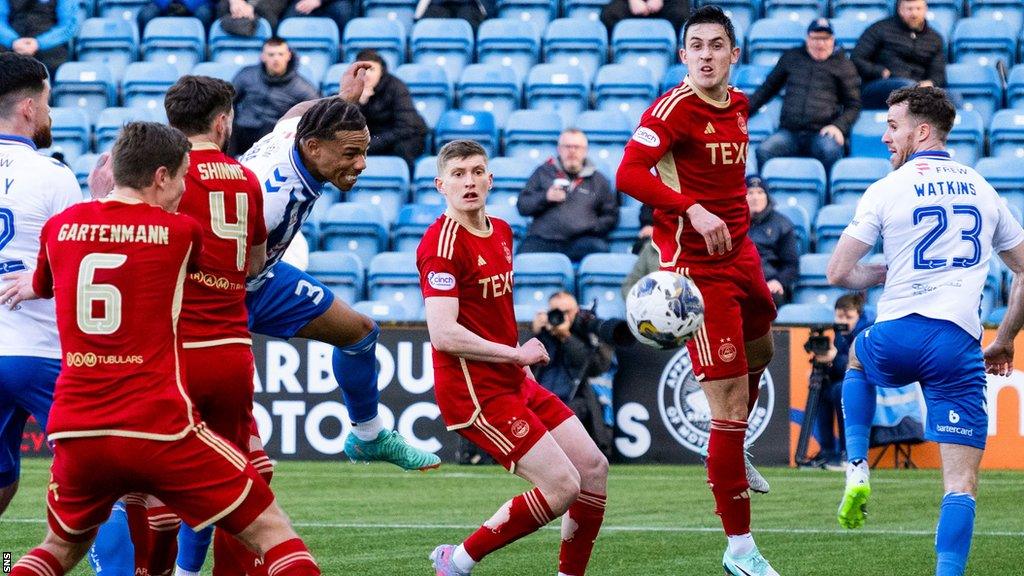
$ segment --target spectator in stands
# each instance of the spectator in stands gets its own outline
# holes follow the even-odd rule
[[[234,105],[236,112],[232,135],[232,154],[238,155],[247,151],[252,144],[271,131],[279,118],[293,106],[303,101],[318,98],[318,90],[297,72],[298,59],[294,57],[286,42],[278,37],[272,37],[264,43],[261,55],[261,63],[243,68],[235,77],[233,82],[236,93]]]
[[[621,284],[623,299],[627,296],[629,291],[638,280],[649,273],[659,269],[659,255],[652,241],[653,225],[653,208],[648,205],[643,205],[640,210],[639,219],[641,228],[638,233],[638,237],[631,251],[639,257],[630,272]]]
[[[363,93],[359,100],[360,109],[366,119],[371,136],[368,152],[371,155],[390,155],[402,157],[409,164],[411,173],[417,158],[424,152],[427,127],[425,122],[416,109],[408,89],[402,80],[388,73],[386,62],[377,52],[371,49],[364,49],[357,54],[356,60],[368,62],[372,65],[366,72]]]
[[[343,34],[345,26],[349,20],[359,15],[359,4],[357,0],[295,0],[288,7],[284,14],[284,18],[299,16],[327,17],[335,22],[339,31],[339,35]]]
[[[746,180],[748,205],[750,210],[751,222],[748,235],[755,244],[760,255],[762,267],[767,284],[777,307],[789,301],[799,273],[799,250],[797,236],[792,222],[783,214],[776,212],[766,184],[759,176],[748,176]]]
[[[57,67],[69,59],[69,43],[78,31],[78,0],[0,0],[0,51],[10,50],[19,54],[33,57],[45,64],[52,78]]]
[[[534,218],[520,247],[520,252],[560,252],[567,255],[575,263],[588,254],[608,251],[608,235],[618,222],[619,205],[617,197],[606,177],[599,172],[588,156],[588,141],[582,130],[570,128],[563,131],[558,140],[557,155],[537,168],[518,197],[517,208],[521,215]]]
[[[880,20],[869,27],[860,37],[852,53],[852,58],[863,81],[862,100],[865,109],[886,109],[885,102],[891,92],[897,89],[914,85],[944,87],[946,83],[945,69],[946,65],[945,50],[942,37],[926,21],[927,5],[926,0],[897,0],[897,15]]]
[[[149,4],[145,5],[138,14],[137,19],[140,33],[144,33],[146,24],[155,17],[195,17],[203,23],[204,28],[208,28],[213,20],[214,8],[212,0],[150,0]]]
[[[426,18],[457,18],[465,20],[470,24],[475,32],[483,20],[497,15],[496,0],[420,0],[415,11],[415,19]]]
[[[243,36],[251,36],[255,34],[258,18],[263,18],[268,21],[272,30],[276,30],[278,22],[289,0],[219,0],[217,14],[225,31],[232,34]]]
[[[846,138],[861,109],[859,86],[860,82],[856,68],[842,50],[836,50],[832,26],[826,18],[819,18],[812,21],[808,29],[805,45],[785,51],[776,65],[750,99],[751,116],[785,88],[780,120],[780,130],[769,137],[757,147],[756,153],[759,166],[763,167],[770,158],[811,155],[824,165],[827,174],[833,163],[843,156]]]
[[[612,0],[602,9],[601,19],[611,36],[616,24],[621,20],[635,18],[660,18],[669,21],[678,33],[689,14],[689,0]]]

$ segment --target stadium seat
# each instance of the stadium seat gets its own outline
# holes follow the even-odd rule
[[[516,195],[524,189],[527,182],[537,168],[538,163],[518,158],[504,157],[494,157],[489,162],[489,169],[493,175],[494,183],[491,191],[491,195],[504,193]]]
[[[368,262],[378,253],[386,249],[387,243],[387,232],[381,211],[378,207],[350,202],[340,202],[331,205],[320,223],[320,244],[322,250],[346,250],[358,256],[362,262]]]
[[[753,23],[749,32],[746,46],[747,60],[751,64],[774,66],[783,52],[793,47],[803,45],[806,34],[806,25],[798,21],[784,20],[762,19]]]
[[[336,24],[332,19],[324,17],[291,17],[283,20],[279,23],[277,35],[288,42],[290,48],[298,57],[300,64],[311,68],[315,79],[314,86],[318,86],[329,66],[339,60],[339,32]]]
[[[1006,157],[988,157],[979,159],[974,168],[1003,198],[1016,197],[1021,198],[1020,207],[1024,209],[1024,171],[1020,170],[1021,160],[1012,156]]]
[[[84,62],[66,62],[57,69],[55,81],[52,90],[52,100],[55,106],[80,108],[86,112],[93,123],[103,109],[117,103],[117,88],[109,69],[104,63]]]
[[[210,27],[208,44],[210,52],[210,60],[217,62],[233,63],[239,66],[246,66],[259,63],[263,43],[271,37],[271,28],[269,22],[263,18],[259,18],[254,36],[239,36],[228,33],[223,28],[219,19],[214,22]]]
[[[751,158],[755,158],[753,152],[755,147],[777,131],[778,125],[775,115],[770,110],[771,102],[755,115],[750,117],[747,124],[748,135],[750,148],[749,150]]]
[[[202,22],[198,18],[188,17],[157,17],[148,22],[144,30],[142,44],[142,53],[144,60],[151,62],[160,62],[173,65],[180,75],[188,74],[196,64],[206,59],[206,32]]]
[[[501,18],[520,20],[531,24],[538,32],[543,31],[548,24],[555,16],[557,12],[556,0],[498,0],[498,13]]]
[[[311,250],[317,250],[320,245],[320,224],[325,218],[331,206],[337,203],[340,197],[340,191],[330,183],[325,183],[320,196],[315,202],[309,214],[303,223],[301,228],[301,232],[306,239]]]
[[[338,297],[347,303],[352,303],[363,299],[364,287],[364,267],[358,256],[347,251],[311,251],[309,255],[308,265],[306,271],[323,283]]]
[[[984,321],[986,324],[993,325],[997,325],[1001,323],[1007,311],[1007,307],[1006,306],[993,309]]]
[[[581,20],[563,18],[552,21],[547,27],[543,41],[543,56],[546,63],[579,67],[584,70],[584,77],[588,82],[593,81],[599,67],[605,64],[608,50],[608,36],[606,27],[599,21]]]
[[[391,156],[368,156],[366,163],[366,168],[360,175],[354,188],[347,193],[346,200],[376,206],[381,210],[385,225],[389,225],[396,220],[400,208],[408,199],[409,182],[408,165],[403,158]]]
[[[563,12],[567,18],[582,18],[594,21],[599,21],[601,12],[603,8],[608,2],[608,0],[563,0],[562,4]]]
[[[470,139],[476,141],[487,150],[489,156],[496,155],[498,148],[498,131],[493,115],[489,112],[482,111],[450,110],[442,114],[438,122],[435,133],[435,153],[447,142],[458,139]]]
[[[557,142],[562,129],[562,119],[556,112],[533,110],[518,110],[511,115],[504,130],[504,155],[539,162],[557,154]]]
[[[774,324],[777,325],[831,325],[834,321],[834,312],[833,308],[822,304],[813,303],[811,304],[786,304],[779,308]]]
[[[744,91],[748,96],[753,94],[764,82],[773,67],[765,65],[748,64],[735,66],[731,75],[730,80],[732,85]]]
[[[890,16],[891,12],[891,4],[890,0],[833,0],[832,5],[834,19],[854,20],[871,24],[879,20]]]
[[[688,69],[686,65],[681,63],[677,63],[669,67],[662,78],[660,89],[662,93],[666,92],[678,86],[683,80],[688,73]]]
[[[404,64],[394,71],[395,75],[407,85],[417,110],[424,119],[429,128],[434,129],[441,115],[450,108],[452,90],[451,85],[443,68],[432,64]]]
[[[853,219],[856,207],[848,204],[833,204],[824,206],[817,213],[814,226],[815,238],[815,253],[831,253],[843,232]]]
[[[626,115],[616,110],[596,110],[583,112],[575,119],[574,126],[584,132],[588,139],[589,147],[588,156],[616,170],[624,152],[624,147],[631,136],[636,123],[631,121]],[[605,174],[614,181],[614,174]]]
[[[827,305],[831,310],[836,299],[847,291],[845,289],[829,286],[825,272],[832,254],[805,254],[800,257],[799,266],[800,273],[794,293],[794,303]]]
[[[508,223],[512,231],[515,245],[519,245],[526,234],[529,223],[529,220],[521,215],[515,205],[512,205],[506,202],[494,203],[489,202],[486,211],[488,215],[496,217]]]
[[[630,253],[633,246],[638,236],[640,228],[639,218],[640,210],[640,204],[623,204],[619,210],[619,219],[615,229],[612,230],[608,238],[610,246],[609,251],[613,253]]]
[[[454,82],[460,77],[463,67],[472,62],[474,50],[474,38],[472,29],[467,21],[459,19],[425,18],[416,22],[413,28],[410,45],[413,62],[425,64],[435,64],[444,68],[450,82]]]
[[[772,158],[761,169],[761,175],[766,181],[772,193],[776,198],[788,197],[801,197],[808,201],[812,200],[816,201],[816,207],[824,204],[826,195],[826,176],[824,168],[818,160],[811,158]],[[809,215],[817,210],[808,210]]]
[[[832,167],[830,178],[830,202],[841,204],[856,204],[859,199],[868,186],[887,175],[891,170],[891,165],[889,161],[881,158],[869,158],[852,157],[839,159]]]
[[[383,18],[360,17],[351,19],[346,23],[342,37],[342,46],[345,61],[352,62],[359,51],[368,48],[374,49],[387,63],[389,70],[394,70],[405,62],[406,48],[406,30],[400,22]]]
[[[862,20],[854,18],[836,18],[831,20],[834,32],[837,48],[841,48],[849,54],[852,52],[858,40],[863,33],[876,20]]]
[[[785,20],[798,22],[805,26],[813,19],[817,17],[827,15],[827,2],[820,2],[816,0],[762,0],[762,6],[764,10],[765,18]]]
[[[492,113],[498,126],[504,126],[510,114],[520,108],[521,96],[521,85],[516,73],[512,68],[493,64],[471,64],[464,69],[458,85],[459,105],[461,109],[484,111]]]
[[[417,3],[417,0],[362,0],[363,11],[363,15],[367,17],[380,18],[395,21],[403,25],[405,30],[411,30],[414,23],[414,16]]]
[[[398,251],[416,252],[415,251],[426,230],[444,212],[444,203],[440,204],[408,204],[402,207],[397,220],[393,228],[393,250]]]
[[[407,311],[405,307],[399,303],[394,301],[388,302],[369,300],[357,302],[353,307],[354,310],[371,318],[378,322],[383,321],[399,322],[406,321],[414,321],[418,319],[417,314]]]
[[[476,48],[478,62],[482,64],[493,64],[514,68],[521,83],[526,78],[530,68],[538,62],[540,51],[540,34],[531,23],[506,18],[486,19],[479,27]]]
[[[548,298],[555,292],[561,290],[574,291],[575,285],[575,277],[572,264],[568,257],[560,253],[525,253],[514,256],[513,267],[515,271],[513,295],[516,304],[533,304],[539,309],[547,304]]]
[[[111,18],[89,18],[82,25],[78,32],[76,44],[77,61],[107,64],[115,81],[120,81],[126,67],[130,63],[138,59],[139,43],[139,34],[134,20],[127,20]]]
[[[1008,23],[1013,31],[1019,33],[1022,28],[1022,18],[1024,18],[1024,5],[1018,0],[969,0],[970,13],[972,17]]]
[[[890,154],[886,145],[882,143],[881,139],[887,128],[887,112],[867,110],[861,113],[852,128],[850,139],[851,156],[860,157],[881,158],[888,159]]]
[[[649,68],[653,78],[661,78],[672,62],[676,60],[676,32],[667,20],[635,18],[622,20],[617,23],[613,29],[611,43],[613,59],[615,63]]]
[[[774,210],[788,219],[793,225],[798,240],[799,252],[802,254],[809,252],[810,240],[810,218],[807,212],[802,206],[795,204],[791,205],[782,203],[774,205]]]
[[[95,166],[101,154],[93,153],[87,153],[79,156],[71,163],[71,167],[77,179],[79,184],[83,191],[83,196],[89,198],[88,184],[87,180],[90,173]]]
[[[621,284],[631,271],[637,259],[636,255],[625,253],[599,253],[585,256],[580,263],[577,276],[578,280],[578,300],[582,306],[589,307],[590,303],[596,301],[598,315],[602,318],[625,318],[625,304],[621,290]]]
[[[409,312],[418,312],[422,307],[422,299],[418,273],[416,265],[416,255],[414,251],[386,252],[378,254],[370,261],[367,274],[367,290],[369,299],[389,303],[395,302],[402,306]]]
[[[95,126],[96,152],[109,151],[125,123],[136,121],[159,121],[160,117],[155,110],[144,108],[110,107],[101,111]]]
[[[961,18],[955,25],[952,37],[951,50],[954,62],[983,66],[993,65],[1001,59],[1008,68],[1014,61],[1017,39],[1016,33],[1008,22],[977,18]]]
[[[525,99],[527,107],[533,110],[556,112],[561,118],[560,126],[568,126],[580,112],[588,108],[590,83],[580,68],[554,64],[538,64],[530,70],[525,85]]]
[[[167,63],[149,62],[133,62],[126,67],[122,86],[123,102],[125,107],[145,108],[151,110],[164,110],[164,97],[167,91],[178,80],[178,73],[175,67]]]
[[[1002,80],[994,66],[981,66],[970,64],[948,64],[946,68],[947,84],[947,89],[951,92],[958,94],[963,102],[962,106],[963,110],[973,110],[979,112],[986,125],[990,122],[995,111],[1001,108],[1003,97]]]
[[[721,8],[733,23],[735,27],[745,30],[749,30],[751,25],[759,16],[760,1],[756,0],[697,0],[696,6],[702,6],[708,4],[713,4]]]
[[[657,85],[649,70],[642,67],[619,64],[607,64],[598,71],[593,90],[597,110],[618,111],[626,115],[631,125],[636,127],[642,114],[657,96]]]
[[[984,143],[984,123],[979,112],[962,110],[958,112],[954,121],[953,129],[947,137],[947,149],[954,160],[969,166],[973,166],[977,159],[982,156]]]
[[[204,75],[220,79],[230,83],[241,69],[240,65],[230,62],[220,62],[209,61],[198,63],[189,73],[195,75]]]
[[[1024,109],[1024,64],[1018,64],[1011,69],[1008,77],[1006,95],[1007,104],[1008,108]]]
[[[91,147],[91,124],[89,116],[85,110],[75,107],[51,107],[50,111],[52,140],[51,150],[63,152],[66,163],[73,166],[76,159],[84,154],[88,153]]]
[[[413,202],[424,204],[444,204],[444,198],[437,191],[434,183],[434,179],[437,175],[436,164],[436,156],[425,156],[419,158],[415,164],[412,184]]]
[[[1005,109],[996,113],[992,121],[989,134],[991,155],[999,157],[1011,157],[1020,160],[1024,160],[1024,110],[1012,109]],[[1016,171],[1020,173],[1021,168],[1018,164]]]
[[[963,15],[963,2],[960,0],[939,0],[932,2],[928,2],[928,8],[926,16],[929,26],[936,30],[943,38],[946,42],[948,48],[954,25],[959,18]]]

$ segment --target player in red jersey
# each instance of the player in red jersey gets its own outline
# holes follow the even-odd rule
[[[488,554],[536,530],[563,514],[559,575],[583,576],[604,516],[608,462],[569,408],[533,379],[528,366],[549,361],[543,345],[535,338],[519,346],[513,303],[512,233],[507,222],[485,215],[485,202],[493,180],[488,170],[485,150],[476,142],[461,140],[448,143],[439,151],[436,188],[446,198],[447,210],[426,232],[417,250],[417,262],[433,353],[435,394],[445,424],[487,451],[506,468],[536,487],[510,500],[460,545],[439,545],[431,555],[437,576],[468,575],[475,564]]]
[[[202,239],[201,228],[192,218],[174,213],[184,190],[190,144],[179,131],[159,124],[138,122],[126,125],[111,151],[115,190],[104,200],[75,205],[50,220],[43,229],[37,270],[29,281],[21,275],[0,291],[0,301],[12,305],[37,296],[55,297],[63,360],[47,432],[55,450],[47,496],[49,530],[43,543],[21,558],[10,573],[17,576],[61,576],[81,560],[115,500],[130,492],[152,493],[193,526],[217,524],[263,555],[270,576],[321,574],[317,565],[274,500],[273,493],[241,453],[200,421],[182,380],[179,364],[182,348],[177,330],[185,275],[197,269]]]
[[[707,460],[708,478],[729,543],[722,563],[729,574],[767,576],[776,573],[760,555],[750,533],[749,487],[767,491],[767,482],[745,461],[744,446],[748,415],[756,400],[760,379],[773,354],[771,324],[776,310],[763,275],[756,247],[747,235],[750,221],[744,179],[748,142],[747,129],[748,101],[741,91],[728,85],[730,70],[740,57],[732,24],[719,7],[708,5],[695,10],[684,27],[684,44],[679,55],[690,71],[680,85],[663,95],[642,115],[640,124],[627,146],[617,174],[617,188],[654,208],[653,242],[660,256],[660,268],[690,276],[703,294],[706,309],[705,322],[688,346],[695,373],[709,401],[712,417]]]

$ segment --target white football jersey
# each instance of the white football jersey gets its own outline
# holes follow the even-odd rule
[[[82,193],[76,177],[68,167],[53,159],[38,153],[30,140],[20,137],[0,134],[0,274],[35,269],[40,246],[39,240],[42,227],[49,218],[82,199]],[[31,356],[57,359],[61,358],[53,299],[24,301],[14,310],[0,305],[0,356]]]
[[[240,158],[240,162],[255,173],[263,189],[265,219],[268,232],[267,249],[267,264],[264,270],[248,281],[248,290],[255,290],[264,282],[271,267],[281,260],[293,238],[299,233],[303,224],[313,209],[314,204],[321,194],[323,183],[317,181],[302,164],[295,141],[295,130],[300,118],[296,117],[279,122],[273,131],[258,141]]]
[[[882,295],[878,303],[878,321],[891,320],[913,314],[954,322],[975,337],[980,337],[982,331],[979,309],[992,254],[1012,248],[1024,241],[1024,230],[995,190],[974,170],[951,160],[947,152],[930,151],[915,154],[901,167],[869,187],[859,202],[854,219],[845,230],[845,234],[873,246],[881,235],[888,270]]]

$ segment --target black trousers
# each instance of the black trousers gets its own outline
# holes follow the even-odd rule
[[[690,0],[664,0],[662,11],[650,17],[667,19],[678,33],[688,16],[690,9]],[[635,17],[630,10],[628,0],[612,0],[602,9],[601,20],[608,29],[610,38],[616,23],[622,20]]]

